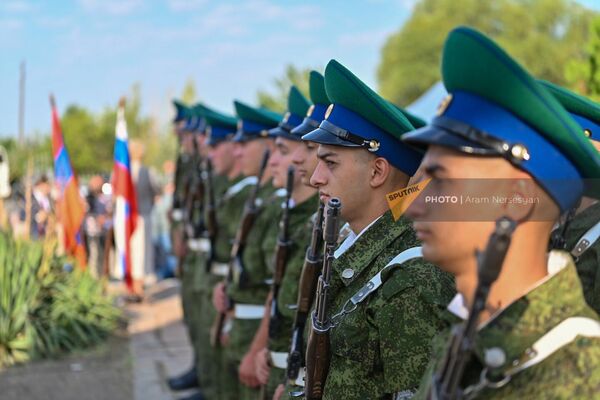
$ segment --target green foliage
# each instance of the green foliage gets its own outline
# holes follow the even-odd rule
[[[309,68],[299,69],[292,65],[288,65],[285,70],[284,76],[280,78],[276,78],[273,82],[275,87],[275,93],[270,93],[260,89],[257,94],[257,99],[260,106],[268,108],[274,111],[282,113],[286,111],[287,107],[287,99],[291,85],[295,85],[308,99],[309,87],[309,73],[313,68]]]
[[[585,56],[581,44],[587,40],[589,24],[595,13],[569,0],[498,0],[492,1],[470,0],[420,0],[415,6],[412,16],[400,30],[389,37],[382,51],[382,59],[378,69],[379,92],[394,103],[405,105],[414,100],[440,79],[440,61],[444,40],[451,29],[459,25],[467,25],[482,31],[493,38],[537,77],[565,86],[564,70],[567,63],[572,60],[581,60]]]
[[[101,284],[87,273],[79,270],[68,272],[64,270],[65,259],[54,256],[53,249],[39,242],[16,242],[6,234],[0,233],[0,368],[37,357],[46,357],[56,355],[62,352],[87,347],[99,342],[115,329],[120,315],[119,310],[112,305],[112,299],[103,294]]]
[[[573,89],[597,101],[600,101],[600,17],[596,17],[590,25],[589,39],[585,47],[585,57],[580,60],[572,60],[567,64],[565,72],[565,78]]]
[[[8,154],[10,169],[10,176],[11,182],[26,175],[27,161],[31,156],[33,163],[33,173],[38,174],[45,173],[52,170],[53,166],[52,154],[50,137],[46,136],[40,137],[31,137],[27,138],[24,144],[20,145],[17,140],[10,138],[0,139],[0,145],[4,146]]]

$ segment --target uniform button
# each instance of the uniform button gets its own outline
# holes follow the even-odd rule
[[[492,347],[494,348],[485,349],[485,355],[484,357],[486,365],[491,368],[498,368],[502,366],[506,361],[506,357],[505,353],[501,348],[497,347]]]
[[[342,277],[345,279],[351,279],[354,275],[354,270],[349,268],[346,268],[342,273]]]

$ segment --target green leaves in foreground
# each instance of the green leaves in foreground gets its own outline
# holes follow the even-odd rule
[[[42,243],[32,242],[16,242],[4,233],[0,233],[0,368],[16,363],[23,362],[35,357],[48,357],[67,351],[84,348],[100,342],[116,327],[120,314],[119,310],[112,304],[112,299],[103,294],[101,283],[93,278],[88,273],[77,270],[69,273],[63,269],[63,259],[50,254],[49,259],[44,259],[44,251]]]

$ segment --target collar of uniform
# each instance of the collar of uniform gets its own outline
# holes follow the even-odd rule
[[[405,232],[410,229],[410,222],[404,218],[395,222],[392,216],[391,211],[387,211],[368,229],[361,234],[347,251],[346,251],[335,260],[333,264],[333,268],[336,274],[338,274],[342,282],[347,286],[360,276],[362,273],[381,252],[387,248],[395,239]],[[351,267],[353,271],[352,277],[343,278],[343,271]]]
[[[506,354],[506,362],[500,368],[504,368],[520,358],[535,342],[551,329],[565,319],[574,316],[592,316],[596,314],[586,305],[578,275],[573,260],[565,253],[565,266],[554,275],[546,277],[525,294],[495,315],[481,327],[477,335],[476,343],[476,354],[482,364],[485,365],[485,349],[500,348]]]
[[[346,223],[340,230],[341,231],[347,228],[348,232],[349,232],[339,247],[335,251],[333,256],[337,259],[352,246],[357,239],[373,225],[384,215],[382,214],[365,227],[358,235],[353,231],[349,228],[349,224]]]

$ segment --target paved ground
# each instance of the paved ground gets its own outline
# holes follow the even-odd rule
[[[14,367],[0,373],[0,399],[5,400],[142,400],[170,400],[178,398],[187,393],[171,393],[165,383],[166,377],[180,372],[190,366],[191,353],[185,329],[181,321],[181,310],[178,292],[179,288],[175,280],[161,282],[149,290],[146,303],[126,306],[126,314],[131,318],[126,332],[122,332],[97,348],[56,360],[37,361],[22,366]]]

